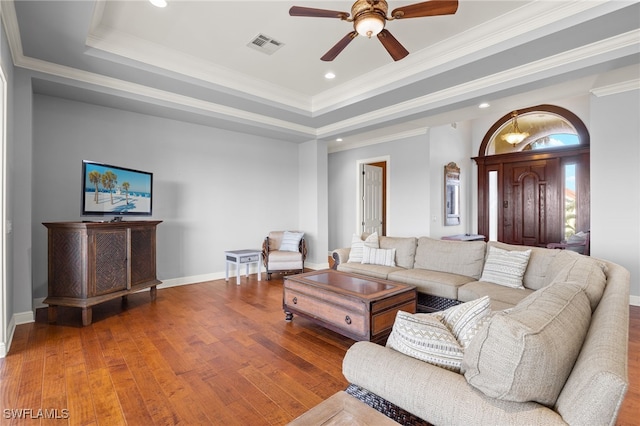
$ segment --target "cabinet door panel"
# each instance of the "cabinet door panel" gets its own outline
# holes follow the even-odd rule
[[[149,227],[131,229],[131,286],[155,280],[156,278],[156,265],[155,242],[155,228]]]
[[[95,243],[95,295],[101,295],[121,290],[126,290],[128,282],[127,265],[127,232],[123,229],[112,231],[102,231],[94,233]]]

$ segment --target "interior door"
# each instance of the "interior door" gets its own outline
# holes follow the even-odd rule
[[[553,159],[525,161],[503,164],[502,225],[500,241],[512,244],[535,246],[545,246],[555,238],[561,231],[561,196],[560,189],[562,184],[559,169],[560,162],[558,158]]]
[[[362,202],[363,204],[362,208],[363,214],[362,231],[369,233],[378,232],[378,235],[385,235],[384,222],[384,192],[385,168],[378,164],[363,164],[362,174],[363,196]]]

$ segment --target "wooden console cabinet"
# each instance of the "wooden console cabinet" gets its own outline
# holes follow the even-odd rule
[[[78,307],[82,309],[82,320],[84,326],[92,323],[92,306],[115,298],[122,297],[146,288],[150,288],[151,301],[156,299],[156,285],[161,283],[156,276],[156,227],[162,221],[122,221],[120,222],[65,222],[43,223],[48,229],[48,296],[43,302],[49,305],[48,312],[49,322],[56,322],[56,306]]]

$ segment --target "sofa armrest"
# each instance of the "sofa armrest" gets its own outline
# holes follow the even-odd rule
[[[435,366],[405,355],[392,349],[364,341],[355,343],[347,352],[343,361],[343,373],[348,382],[362,387],[413,414],[433,424],[455,424],[476,425],[499,424],[523,424],[566,425],[561,416],[551,409],[535,402],[523,403],[504,401],[488,397],[468,384],[463,375]]]
[[[334,261],[333,269],[337,269],[338,264],[346,263],[348,261],[349,255],[351,249],[349,248],[339,248],[341,249],[336,249],[332,251],[332,258],[333,258],[335,262]]]

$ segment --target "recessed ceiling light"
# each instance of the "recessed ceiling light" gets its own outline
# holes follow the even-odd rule
[[[478,107],[482,109],[487,108],[491,105],[490,104],[486,102],[480,103]]]
[[[344,140],[342,138],[338,138],[337,137],[336,142],[341,142]]]
[[[167,6],[167,1],[165,0],[149,0],[150,3],[155,6],[159,8],[163,8]]]
[[[327,79],[333,79],[337,76],[332,72],[327,72],[324,77]]]

